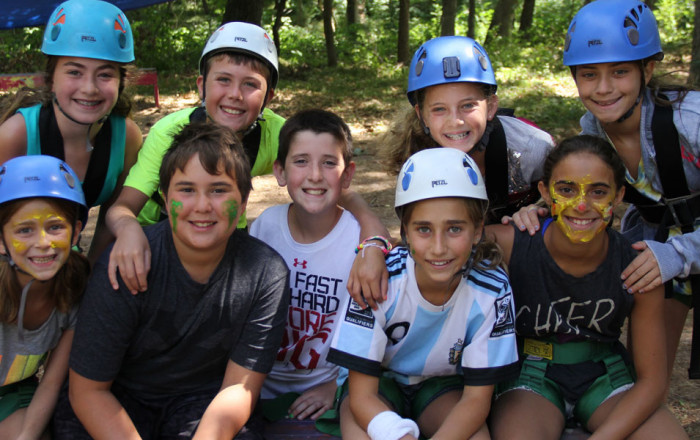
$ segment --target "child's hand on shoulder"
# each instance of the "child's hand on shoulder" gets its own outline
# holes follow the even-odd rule
[[[117,238],[110,254],[108,269],[108,275],[113,289],[117,290],[119,286],[117,275],[117,270],[125,285],[133,295],[145,291],[147,287],[147,275],[150,269],[151,254],[150,250],[150,246],[141,226],[136,221],[124,227],[123,231]]]
[[[501,220],[502,225],[512,223],[521,231],[527,230],[530,235],[534,235],[539,229],[540,224],[539,221],[539,217],[545,217],[549,212],[547,208],[533,204],[523,207],[511,216],[504,216]]]
[[[648,292],[659,286],[663,283],[658,262],[654,254],[644,241],[633,243],[632,247],[640,253],[628,266],[622,273],[621,277],[624,283],[623,286],[630,294]]]
[[[388,273],[383,252],[380,248],[371,246],[365,248],[357,254],[350,272],[347,285],[348,292],[354,301],[361,306],[367,305],[376,310],[379,304],[386,300],[386,294],[388,287]]]
[[[301,420],[308,419],[315,420],[328,410],[333,407],[336,390],[336,384],[334,379],[333,381],[325,382],[310,389],[305,392],[293,402],[289,409],[289,414],[291,418],[295,418]]]

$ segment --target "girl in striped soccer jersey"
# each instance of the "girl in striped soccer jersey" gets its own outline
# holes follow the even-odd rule
[[[489,410],[494,384],[517,373],[517,352],[514,330],[514,311],[510,286],[506,273],[499,266],[501,257],[493,242],[481,241],[484,220],[488,204],[483,178],[473,160],[467,154],[456,149],[438,148],[420,151],[409,158],[398,176],[395,208],[400,219],[404,245],[396,248],[388,254],[389,286],[387,299],[374,310],[363,308],[351,300],[343,310],[327,359],[349,369],[346,398],[340,400],[340,419],[343,438],[380,440],[416,439],[421,435],[437,438],[490,438],[485,423]]]

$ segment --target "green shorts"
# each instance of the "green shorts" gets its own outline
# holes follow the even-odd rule
[[[573,419],[586,426],[593,413],[607,399],[630,388],[634,383],[634,371],[631,363],[625,361],[622,355],[611,350],[606,353],[598,353],[591,359],[573,363],[556,363],[549,359],[524,354],[525,359],[521,365],[521,372],[518,379],[501,383],[496,388],[496,398],[509,391],[519,389],[531,391],[544,397],[559,408],[565,420]],[[556,350],[557,344],[553,344]]]
[[[462,376],[441,376],[430,378],[418,384],[412,385],[406,385],[400,384],[388,377],[381,377],[379,383],[379,395],[386,399],[391,405],[393,410],[402,416],[416,420],[430,403],[445,393],[453,391],[462,391],[464,387],[464,380]],[[316,426],[319,431],[340,437],[339,412],[341,403],[348,395],[348,381],[346,380],[336,393],[336,405],[334,409],[328,411],[316,421]]]
[[[0,422],[19,409],[28,407],[33,397],[38,385],[37,379],[33,377],[19,382],[0,387]]]

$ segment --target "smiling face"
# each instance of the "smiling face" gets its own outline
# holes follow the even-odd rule
[[[550,207],[552,216],[561,232],[573,243],[583,243],[590,242],[604,230],[612,218],[614,208],[622,199],[624,191],[616,189],[613,169],[597,156],[587,152],[569,154],[554,166],[548,187],[541,181],[539,187],[541,195]]]
[[[639,62],[622,62],[618,63],[605,63],[575,66],[575,80],[580,99],[586,108],[599,120],[604,124],[618,121],[621,117],[633,107],[640,93],[642,77]],[[645,65],[645,78],[647,83],[653,73],[654,63],[650,62]]]
[[[186,252],[221,252],[225,250],[228,239],[235,229],[239,218],[245,209],[238,187],[234,178],[225,173],[222,166],[218,175],[209,174],[202,166],[198,155],[193,155],[182,170],[177,169],[170,180],[166,197],[166,201],[176,249],[181,256]]]
[[[346,164],[343,158],[344,144],[329,133],[316,133],[310,130],[302,130],[295,134],[290,144],[283,169],[279,162],[275,162],[274,172],[280,186],[287,186],[290,196],[294,202],[293,207],[306,213],[315,215],[334,212],[342,191],[350,186],[355,167],[353,162]]]
[[[65,215],[61,213],[57,206],[44,199],[27,199],[2,227],[2,243],[0,247],[1,253],[9,255],[21,271],[18,275],[22,281],[27,282],[21,278],[29,276],[38,280],[45,281],[53,278],[68,258],[72,245],[77,244],[78,234],[73,234],[74,227],[79,229],[79,224],[71,225]]]
[[[497,99],[494,94],[487,98],[480,84],[460,82],[431,86],[426,89],[421,108],[417,104],[415,109],[419,116],[430,130],[430,136],[441,146],[455,148],[467,153],[471,151],[484,134],[487,122],[494,118],[497,108]]]
[[[418,201],[410,210],[409,217],[403,224],[407,242],[414,260],[417,284],[422,293],[433,292],[438,296],[451,294],[456,287],[454,275],[462,269],[468,261],[472,248],[480,240],[483,224],[475,225],[470,217],[466,200],[459,198],[437,198]]]
[[[242,133],[252,125],[262,110],[266,95],[269,94],[268,101],[273,95],[273,90],[268,90],[267,78],[261,73],[253,69],[250,64],[236,63],[225,54],[211,59],[207,74],[206,80],[201,76],[196,80],[200,96],[204,96],[207,113],[217,123],[232,129],[237,133]]]
[[[94,123],[111,112],[118,99],[120,82],[120,72],[118,63],[87,58],[69,57],[59,57],[52,77],[52,90],[62,110],[75,120],[87,124]]]

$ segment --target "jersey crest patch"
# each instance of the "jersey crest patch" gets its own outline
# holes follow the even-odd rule
[[[455,365],[460,364],[464,345],[464,341],[462,339],[458,339],[458,340],[449,351],[449,364]]]
[[[497,337],[513,333],[514,331],[514,322],[512,310],[512,294],[504,297],[497,299],[494,305],[496,308],[496,318],[493,329],[491,333],[491,337]]]
[[[352,300],[348,304],[347,311],[345,317],[345,321],[363,327],[372,329],[374,326],[374,317],[370,308],[368,307],[363,310],[356,301]]]

